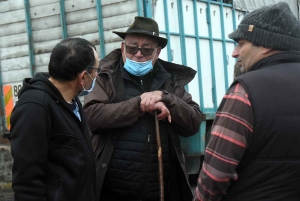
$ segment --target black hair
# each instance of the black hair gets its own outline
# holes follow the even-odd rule
[[[50,60],[48,68],[50,76],[54,78],[61,81],[69,81],[75,79],[82,71],[86,70],[90,73],[92,72],[92,68],[86,68],[89,66],[95,66],[95,58],[93,49],[97,50],[94,45],[88,41],[82,38],[69,38],[63,40],[55,46],[51,53]]]

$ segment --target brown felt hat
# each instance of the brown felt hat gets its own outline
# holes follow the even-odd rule
[[[158,42],[158,46],[162,46],[160,47],[163,48],[167,45],[168,39],[160,37],[159,36],[159,30],[157,22],[150,18],[136,16],[134,21],[132,25],[125,31],[127,32],[121,32],[113,31],[113,32],[123,39],[125,39],[126,34],[133,34],[135,33],[149,35],[155,38]]]

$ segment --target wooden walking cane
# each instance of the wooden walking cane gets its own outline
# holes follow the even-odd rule
[[[157,111],[155,111],[155,116],[154,114],[155,119],[156,137],[157,144],[158,156],[159,171],[159,175],[160,193],[160,201],[164,201],[164,187],[163,170],[163,164],[162,151],[160,135],[159,128],[159,123],[157,117]]]

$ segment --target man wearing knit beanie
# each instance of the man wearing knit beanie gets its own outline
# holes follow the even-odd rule
[[[264,200],[273,201],[286,200],[293,201],[300,200],[299,184],[300,180],[300,153],[299,149],[300,141],[300,23],[295,17],[286,3],[279,3],[273,5],[260,8],[246,15],[238,27],[229,37],[238,43],[232,54],[243,68],[245,73],[237,77],[225,95],[219,107],[211,132],[210,140],[206,149],[204,163],[199,176],[194,200],[209,201],[221,200],[226,201],[259,201]]]

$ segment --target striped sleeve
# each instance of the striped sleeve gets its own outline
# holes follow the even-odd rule
[[[247,93],[241,84],[238,83],[231,87],[223,98],[223,99],[219,107],[212,127],[210,139],[205,152],[204,162],[197,181],[196,194],[195,192],[194,201],[217,201],[222,199],[226,192],[231,181],[238,179],[236,169],[250,141],[253,130],[253,115],[250,101],[249,101]]]

